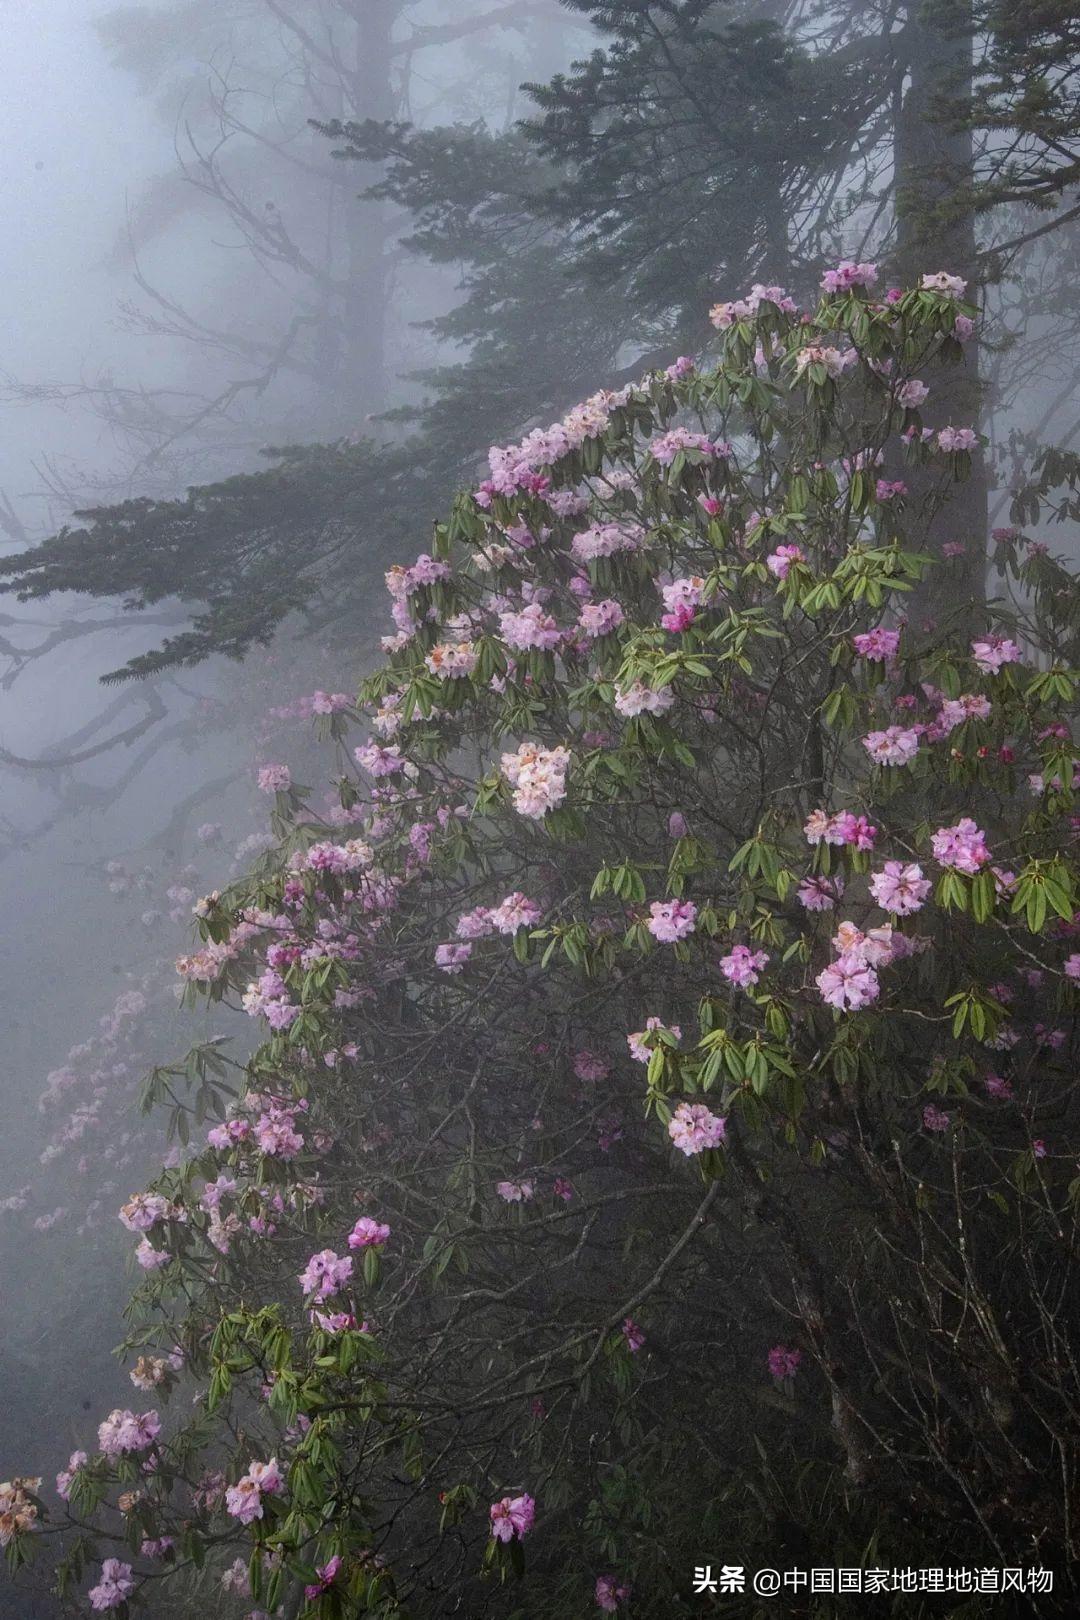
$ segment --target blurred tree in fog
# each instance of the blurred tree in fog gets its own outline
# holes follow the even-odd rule
[[[604,44],[548,83],[529,85],[535,115],[511,127],[488,116],[435,125],[433,105],[414,119],[404,76],[417,53],[478,25],[522,21],[522,8],[504,6],[426,30],[394,4],[361,13],[385,31],[379,92],[343,71],[343,46],[288,20],[278,41],[293,40],[287,106],[309,112],[345,163],[322,164],[316,135],[271,138],[245,122],[239,98],[217,84],[206,93],[224,143],[216,152],[191,126],[198,195],[236,220],[254,261],[275,273],[314,261],[292,222],[258,217],[225,167],[230,150],[282,172],[299,154],[320,173],[324,209],[341,223],[341,243],[367,243],[355,264],[365,294],[327,268],[308,275],[284,329],[230,391],[294,378],[303,365],[352,392],[350,426],[391,398],[394,407],[366,426],[373,443],[307,448],[320,429],[313,412],[269,470],[170,500],[95,507],[80,527],[5,562],[6,588],[37,597],[64,589],[127,597],[138,608],[180,596],[196,614],[192,627],[128,669],[135,674],[264,641],[296,605],[339,625],[355,647],[371,570],[397,557],[405,530],[420,534],[439,494],[465,479],[490,439],[559,409],[596,378],[618,384],[636,368],[698,346],[708,293],[764,278],[805,291],[826,259],[842,254],[890,256],[899,275],[944,265],[981,288],[988,310],[987,341],[960,381],[935,390],[930,422],[977,422],[991,434],[991,466],[1015,482],[1045,436],[1076,432],[1074,385],[1080,317],[1074,292],[1080,111],[1076,95],[1077,30],[1068,6],[954,1],[931,5],[712,4],[702,0],[564,0],[563,14],[596,29]],[[424,322],[434,360],[388,394],[386,350],[414,315],[395,281],[408,255],[443,276],[444,310]],[[987,474],[979,471],[949,520],[974,545],[956,590],[979,589],[988,510]],[[1017,306],[1017,289],[1035,286],[1046,317]],[[415,431],[376,459],[373,444],[407,424]],[[315,10],[355,29],[354,9],[326,4]],[[394,372],[410,371],[410,354],[395,353]],[[361,303],[376,313],[352,332]],[[1048,403],[1045,376],[1061,382]]]

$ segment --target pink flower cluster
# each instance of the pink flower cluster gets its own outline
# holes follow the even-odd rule
[[[530,819],[539,820],[549,811],[561,804],[566,794],[566,776],[571,756],[566,748],[543,749],[539,744],[521,743],[516,754],[506,753],[501,758],[502,773],[514,789],[513,804],[518,813]]]
[[[979,670],[985,674],[997,674],[1004,665],[1022,661],[1022,652],[1016,641],[1000,636],[989,636],[972,641],[971,647],[972,656]]]
[[[353,1263],[351,1256],[340,1257],[332,1250],[327,1248],[310,1257],[304,1271],[298,1277],[306,1300],[320,1302],[341,1290],[351,1278]]]
[[[586,603],[582,608],[578,621],[578,627],[587,638],[594,639],[611,634],[624,623],[625,616],[621,605],[613,599],[606,599],[599,603]]]
[[[831,815],[822,808],[812,812],[803,829],[807,842],[815,847],[823,842],[833,846],[850,845],[861,851],[872,850],[878,831],[864,815],[855,816],[851,811],[842,811]]]
[[[787,1380],[795,1376],[803,1359],[802,1351],[781,1345],[776,1345],[768,1351],[767,1361],[770,1374],[779,1381]]]
[[[558,647],[562,639],[562,633],[555,619],[545,612],[541,602],[532,601],[519,611],[507,610],[499,614],[500,635],[507,646],[516,651],[541,650],[551,650]]]
[[[673,900],[653,902],[650,907],[650,918],[647,924],[648,931],[661,943],[676,943],[694,932],[697,908],[691,901]]]
[[[246,1474],[226,1492],[225,1503],[227,1512],[245,1526],[264,1516],[264,1497],[282,1495],[285,1490],[285,1483],[276,1459],[272,1457],[267,1463],[252,1461]]]
[[[697,452],[708,459],[718,454],[724,456],[730,453],[730,446],[723,443],[713,443],[707,435],[695,433],[683,427],[677,427],[664,434],[653,438],[647,447],[659,465],[670,466],[678,454],[690,451]]]
[[[978,436],[971,427],[958,428],[950,425],[937,431],[936,440],[939,448],[950,453],[965,451],[970,452],[978,447]]]
[[[617,712],[626,718],[632,718],[643,713],[658,714],[667,712],[674,704],[675,696],[670,686],[655,690],[649,687],[640,679],[625,688],[616,687],[614,706]]]
[[[98,1427],[98,1441],[101,1452],[110,1459],[125,1455],[137,1454],[150,1448],[160,1433],[161,1425],[157,1411],[150,1411],[137,1415],[130,1410],[114,1409]]]
[[[268,794],[288,791],[291,786],[291,774],[288,766],[281,764],[270,764],[260,768],[258,772],[258,787],[260,791]]]
[[[100,1582],[89,1590],[88,1597],[92,1609],[98,1613],[118,1608],[134,1590],[135,1584],[131,1565],[114,1558],[103,1560]]]
[[[807,560],[802,548],[794,543],[780,546],[766,558],[766,565],[770,573],[782,582],[787,579],[791,566],[796,563],[805,564]]]
[[[782,313],[797,314],[797,307],[792,299],[781,286],[755,283],[746,298],[718,303],[709,310],[709,318],[712,325],[719,330],[724,330],[738,321],[752,320],[758,314],[761,304],[766,302],[775,305]]]
[[[932,887],[930,880],[924,878],[921,867],[916,863],[906,863],[899,861],[887,861],[881,872],[873,875],[870,880],[870,890],[878,904],[887,911],[900,916],[911,914],[921,909]]]
[[[889,964],[900,951],[909,955],[911,943],[894,934],[891,924],[863,931],[850,922],[842,922],[832,943],[838,954],[837,958],[817,976],[816,981],[824,1002],[839,1011],[853,1011],[862,1009],[878,998],[880,987],[876,969]]]
[[[426,667],[441,680],[469,677],[476,670],[478,657],[473,643],[466,641],[455,643],[438,643],[425,658]]]
[[[760,974],[769,961],[768,953],[762,950],[754,951],[742,944],[733,947],[732,951],[720,959],[719,966],[724,977],[737,988],[748,989],[759,981]]]
[[[917,754],[919,745],[919,732],[915,729],[892,725],[882,730],[872,732],[863,738],[863,745],[872,760],[881,765],[900,766],[910,764]]]
[[[953,826],[939,828],[933,835],[931,841],[934,857],[941,865],[968,875],[975,875],[991,858],[985,840],[985,835],[971,818],[965,817]]]
[[[661,592],[666,611],[661,618],[661,627],[671,632],[680,632],[689,628],[694,622],[697,608],[702,604],[705,580],[699,576],[680,577],[662,588]]]
[[[656,1029],[663,1029],[677,1041],[681,1040],[682,1031],[679,1025],[666,1026],[659,1017],[651,1016],[647,1019],[645,1030],[629,1034],[627,1040],[630,1055],[636,1061],[647,1064],[651,1056],[650,1048],[644,1044],[645,1035]]]
[[[680,1103],[674,1111],[668,1126],[668,1133],[674,1145],[687,1156],[693,1156],[721,1145],[725,1141],[726,1127],[726,1118],[714,1115],[706,1106],[699,1104]]]
[[[853,640],[854,650],[859,656],[870,660],[885,661],[892,659],[896,656],[899,647],[900,631],[877,627],[871,631],[854,635]]]
[[[844,293],[857,286],[869,290],[876,284],[879,272],[877,264],[866,262],[857,263],[849,260],[844,260],[834,269],[830,269],[825,272],[820,283],[822,290],[829,294]]]
[[[615,1613],[620,1604],[628,1602],[631,1595],[631,1586],[615,1574],[606,1574],[597,1577],[595,1585],[595,1599],[598,1607],[605,1613]]]
[[[515,1538],[521,1539],[531,1530],[535,1517],[535,1500],[525,1493],[515,1497],[506,1496],[491,1505],[489,1509],[491,1534],[495,1540],[507,1543]]]

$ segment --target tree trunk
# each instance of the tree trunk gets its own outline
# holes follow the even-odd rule
[[[963,113],[972,98],[973,0],[917,0],[907,7],[907,20],[898,40],[898,61],[906,77],[895,135],[898,240],[894,264],[901,284],[914,285],[922,273],[944,269],[973,283],[977,273],[974,211],[970,203],[974,158],[972,130]],[[948,611],[959,611],[984,598],[988,518],[988,481],[983,457],[975,454],[972,473],[940,513],[928,513],[920,534],[912,536],[938,556],[944,542],[961,541],[967,548],[965,558],[939,570],[911,598],[911,619],[916,626],[932,617],[938,620]],[[939,428],[948,424],[978,427],[983,407],[978,344],[973,338],[965,346],[965,363],[924,378],[932,390],[923,413],[924,425]],[[919,512],[935,479],[927,472],[908,470],[911,509]]]
[[[387,407],[389,385],[387,347],[389,284],[388,248],[394,232],[385,203],[359,200],[355,195],[345,205],[347,293],[342,305],[343,339],[340,352],[344,374],[339,381],[342,395],[366,415],[376,414]],[[398,111],[392,76],[392,35],[401,0],[366,0],[362,12],[357,14],[355,57],[346,87],[351,106],[347,118],[385,121],[394,118]],[[382,177],[377,165],[350,165],[354,193],[359,193]]]

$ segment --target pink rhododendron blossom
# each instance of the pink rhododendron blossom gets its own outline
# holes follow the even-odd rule
[[[369,742],[354,749],[354,757],[358,765],[376,779],[387,777],[403,770],[406,764],[397,745],[384,746],[373,742]]]
[[[977,448],[978,440],[976,433],[972,428],[966,427],[959,428],[951,426],[947,426],[938,431],[936,436],[938,447],[947,452],[972,451]]]
[[[874,761],[880,765],[901,766],[911,763],[918,751],[919,735],[916,730],[893,725],[881,730],[869,733],[863,739],[863,746]]]
[[[708,311],[711,324],[719,330],[724,330],[738,321],[752,320],[756,315],[762,302],[771,303],[785,313],[793,314],[797,312],[795,303],[783,288],[755,283],[750,292],[744,299],[717,303]]]
[[[943,271],[931,273],[924,273],[920,279],[920,290],[932,291],[949,298],[960,299],[968,286],[966,280]]]
[[[351,1256],[340,1257],[332,1250],[328,1248],[311,1256],[304,1271],[298,1277],[306,1299],[323,1300],[340,1290],[351,1279],[353,1264]]]
[[[500,635],[507,646],[516,651],[539,650],[551,650],[558,646],[562,638],[562,633],[555,619],[544,612],[543,606],[538,602],[531,602],[519,611],[506,610],[499,615]]]
[[[948,1130],[951,1123],[951,1118],[949,1114],[940,1110],[933,1103],[929,1103],[923,1108],[922,1119],[924,1127],[931,1132],[940,1133]]]
[[[610,1072],[611,1065],[606,1058],[587,1049],[581,1049],[574,1054],[573,1071],[578,1078],[587,1082],[596,1082],[605,1079]]]
[[[932,887],[931,881],[923,877],[921,867],[916,863],[905,863],[898,861],[888,861],[881,872],[873,875],[870,880],[870,889],[875,899],[882,908],[897,915],[909,915],[921,909]]]
[[[843,293],[857,286],[869,290],[875,285],[878,278],[879,271],[876,263],[842,260],[836,268],[825,271],[820,284],[823,291],[830,294]]]
[[[1067,958],[1064,964],[1064,972],[1067,977],[1075,981],[1080,981],[1080,954],[1074,953]]]
[[[56,1486],[57,1494],[65,1501],[69,1500],[76,1473],[88,1460],[88,1454],[81,1450],[76,1450],[71,1454],[66,1468],[58,1473],[56,1477]]]
[[[744,945],[735,945],[730,953],[721,958],[719,964],[721,972],[729,982],[739,988],[746,989],[759,982],[760,973],[770,960],[768,954],[762,950],[754,951]]]
[[[545,749],[536,744],[522,743],[515,754],[504,753],[501,760],[502,773],[513,788],[514,810],[530,819],[539,819],[562,802],[566,794],[566,775],[570,762],[570,753],[564,748]]]
[[[459,939],[470,940],[491,935],[495,930],[490,908],[478,906],[471,911],[463,914],[459,917],[455,926],[455,932]]]
[[[934,857],[941,865],[969,875],[975,875],[991,858],[985,842],[985,836],[972,819],[965,817],[953,826],[940,828],[933,835],[931,840]]]
[[[169,1251],[155,1248],[145,1237],[135,1249],[135,1259],[142,1270],[151,1271],[159,1269],[167,1265],[172,1257]]]
[[[154,1442],[160,1432],[161,1424],[157,1411],[149,1411],[138,1415],[127,1409],[114,1409],[98,1428],[99,1447],[103,1454],[111,1459],[124,1455],[135,1454],[148,1449]]]
[[[535,1500],[526,1493],[512,1498],[507,1496],[492,1504],[489,1511],[492,1538],[505,1543],[524,1537],[532,1528],[535,1516]]]
[[[877,973],[860,958],[842,955],[816,976],[816,982],[825,1003],[840,1011],[856,1011],[869,1005],[877,998],[880,988]]]
[[[893,958],[898,940],[901,936],[894,933],[892,923],[862,931],[852,921],[842,921],[831,943],[838,954],[850,960],[863,962],[874,968],[887,965]]]
[[[902,384],[897,393],[897,398],[900,405],[907,409],[916,409],[925,401],[929,394],[930,390],[924,383],[917,379],[911,379]]]
[[[149,1193],[137,1193],[120,1209],[118,1217],[123,1225],[131,1232],[146,1232],[158,1223],[168,1219],[171,1211],[171,1206],[168,1200],[159,1194]]]
[[[612,633],[624,623],[625,617],[621,604],[612,599],[606,599],[598,603],[588,603],[583,606],[578,621],[578,626],[582,633],[592,640]]]
[[[615,1613],[621,1603],[628,1602],[631,1595],[631,1586],[613,1573],[597,1576],[595,1587],[595,1599],[598,1607],[605,1613]]]
[[[958,726],[970,719],[988,719],[992,711],[992,704],[985,694],[963,694],[958,699],[947,699],[943,701],[938,716],[935,730],[947,735]]]
[[[291,786],[291,774],[288,766],[281,764],[271,764],[260,768],[258,772],[258,787],[261,792],[268,793],[287,792]]]
[[[391,1227],[366,1216],[358,1219],[348,1237],[348,1246],[352,1249],[363,1249],[382,1246],[387,1242],[391,1234]]]
[[[500,1198],[507,1203],[522,1203],[531,1200],[534,1194],[534,1183],[530,1180],[523,1180],[517,1181],[505,1180],[496,1184],[496,1190]]]
[[[997,673],[1004,665],[1022,661],[1022,651],[1016,642],[1008,638],[997,636],[989,636],[972,641],[971,646],[972,656],[978,668],[985,674]]]
[[[703,602],[704,579],[695,575],[676,579],[670,584],[660,587],[666,611],[660,621],[663,628],[674,633],[685,631],[694,623],[697,609]]]
[[[311,703],[312,713],[322,715],[328,715],[340,712],[350,706],[351,700],[347,693],[327,693],[321,690],[317,690],[312,694]]]
[[[264,1517],[264,1496],[280,1495],[285,1491],[284,1481],[275,1458],[271,1458],[268,1463],[252,1462],[246,1474],[232,1487],[227,1490],[225,1496],[226,1511],[242,1524],[246,1525]]]
[[[811,813],[803,829],[807,842],[815,847],[823,842],[835,846],[851,845],[860,850],[871,850],[878,830],[870,824],[865,816],[855,816],[852,812],[844,811],[831,815],[826,810],[818,809]]]
[[[135,1584],[131,1565],[114,1558],[103,1560],[100,1581],[88,1591],[88,1598],[92,1609],[98,1613],[118,1608],[134,1590]]]
[[[425,666],[441,680],[469,677],[475,671],[479,657],[472,643],[467,641],[456,643],[437,644],[425,658]]]
[[[648,931],[661,943],[674,943],[685,938],[694,931],[697,908],[692,902],[673,899],[669,901],[655,901],[650,906],[650,918],[647,924]]]
[[[821,912],[833,909],[844,893],[844,880],[840,874],[829,877],[823,875],[809,874],[801,880],[795,896],[806,909],[813,912]]]
[[[675,1109],[668,1126],[668,1133],[674,1145],[687,1156],[693,1156],[721,1145],[725,1141],[726,1119],[715,1115],[702,1104],[681,1103]]]
[[[540,920],[542,913],[540,906],[519,891],[515,891],[504,899],[490,914],[492,924],[496,932],[505,935],[514,935],[520,927],[532,927]]]
[[[631,1057],[637,1062],[648,1063],[652,1052],[644,1043],[644,1038],[647,1033],[656,1029],[664,1029],[675,1038],[676,1042],[681,1040],[682,1029],[677,1025],[665,1026],[662,1020],[655,1016],[650,1016],[646,1022],[646,1030],[627,1035],[627,1042]]]
[[[795,375],[800,376],[812,366],[817,365],[822,366],[830,379],[836,379],[842,375],[847,363],[845,355],[835,347],[820,344],[806,345],[798,351],[795,358]]]
[[[341,1569],[343,1560],[340,1555],[333,1555],[325,1565],[316,1567],[316,1582],[305,1585],[305,1598],[309,1601],[314,1601],[331,1588]]]
[[[890,660],[896,656],[900,639],[900,631],[877,627],[871,631],[854,635],[853,640],[854,649],[860,657],[880,661]]]
[[[767,1357],[768,1368],[771,1375],[779,1381],[790,1379],[796,1375],[803,1359],[803,1354],[800,1350],[777,1344],[769,1350]]]
[[[627,688],[616,687],[614,705],[617,712],[627,718],[632,718],[643,713],[660,714],[670,709],[675,701],[674,692],[670,686],[655,691],[639,680],[634,682]]]
[[[645,1336],[641,1329],[631,1318],[627,1317],[622,1324],[621,1329],[627,1348],[632,1355],[645,1344]]]
[[[766,557],[766,565],[769,571],[778,579],[782,581],[787,579],[792,563],[805,563],[807,559],[801,547],[797,545],[782,545]]]
[[[712,458],[720,448],[720,454],[727,448],[714,445],[707,435],[696,433],[684,427],[677,427],[652,439],[648,447],[658,465],[669,467],[680,453],[694,452],[706,458]]]
[[[442,943],[436,947],[434,958],[437,967],[449,974],[460,974],[472,954],[472,944],[466,941]]]

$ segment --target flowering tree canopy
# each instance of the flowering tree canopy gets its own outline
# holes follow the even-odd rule
[[[1076,869],[1072,791],[1078,593],[1072,576],[1016,530],[996,537],[1009,600],[968,604],[937,625],[905,622],[907,594],[952,561],[920,550],[918,533],[980,450],[967,424],[924,430],[919,408],[973,329],[963,283],[943,271],[879,296],[872,264],[831,270],[813,312],[772,286],[714,308],[715,346],[491,452],[489,476],[436,527],[430,552],[388,574],[393,620],[384,667],[317,721],[335,753],[345,825],[318,817],[285,765],[266,768],[276,843],[243,880],[198,902],[199,945],[178,964],[190,998],[239,1000],[266,1035],[246,1066],[204,1048],[173,1118],[186,1154],[122,1208],[144,1267],[125,1348],[148,1410],[114,1410],[56,1481],[67,1515],[36,1478],[2,1486],[2,1538],[17,1569],[57,1534],[59,1583],[76,1604],[120,1614],[234,1612],[315,1615],[673,1613],[696,1561],[721,1547],[775,1566],[786,1548],[819,1565],[857,1561],[873,1534],[896,1565],[948,1551],[956,1563],[1075,1561],[1077,1360],[1074,1046]],[[908,464],[919,465],[920,504],[906,502]]]

